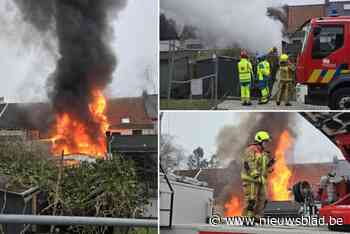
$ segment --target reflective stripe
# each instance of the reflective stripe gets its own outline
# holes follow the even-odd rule
[[[321,83],[328,83],[333,79],[336,72],[336,70],[329,70],[326,74],[321,81]]]
[[[263,61],[259,63],[257,67],[257,75],[258,79],[262,81],[263,80],[269,77],[270,75],[270,65],[268,61]]]
[[[262,62],[261,61],[258,65],[257,71],[258,75],[258,79],[261,80],[265,79],[264,78],[264,68],[265,70],[264,66],[264,63]]]
[[[240,74],[240,81],[243,82],[251,82],[251,77],[250,73],[243,73],[245,74]]]
[[[238,64],[238,66],[239,78],[241,82],[251,82],[251,66],[250,62],[246,59],[241,59],[241,60]]]
[[[325,70],[315,69],[309,78],[307,82],[310,83],[315,83],[319,82],[323,84],[326,84],[332,81],[332,79],[338,78],[337,77],[341,74],[349,74],[350,72],[350,70],[346,70],[338,68],[339,69],[335,69]]]
[[[252,183],[250,185],[250,199],[253,199],[251,200],[255,199],[255,185],[256,184]]]
[[[320,78],[321,78],[325,77],[328,71],[328,69],[324,69],[321,71]]]
[[[268,77],[271,75],[271,71],[270,64],[266,59],[263,63],[264,63],[265,73],[264,75]]]
[[[308,83],[316,83],[318,81],[319,77],[320,77],[321,71],[320,69],[315,69],[311,75],[308,80]]]

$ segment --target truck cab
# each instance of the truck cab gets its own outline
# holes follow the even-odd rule
[[[298,57],[296,75],[297,82],[307,90],[305,98],[306,104],[321,105],[327,105],[332,109],[350,109],[350,21],[350,17],[343,16],[337,17],[329,17],[313,19],[304,24],[303,29],[305,36],[302,47],[301,52]]]

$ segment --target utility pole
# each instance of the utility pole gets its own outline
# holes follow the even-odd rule
[[[218,58],[216,51],[215,53],[215,58],[216,56],[215,65],[215,109],[217,109],[218,101],[218,84],[219,68],[219,56]]]
[[[218,85],[219,67],[219,56],[218,58],[216,50],[212,56],[212,57],[214,64],[214,81],[212,83],[212,94],[214,101],[214,105],[212,106],[216,109],[217,109],[218,95]]]
[[[160,153],[161,146],[162,134],[162,121],[164,114],[164,112],[160,112],[159,125],[159,142],[158,140],[159,144],[159,159],[160,168],[162,164],[161,163],[162,158],[161,156],[163,155],[160,155],[161,151]]]
[[[170,40],[169,43],[169,50],[168,65],[169,69],[168,80],[168,92],[167,97],[168,95],[168,100],[172,99],[171,98],[171,92],[172,88],[173,76],[174,70],[173,72],[174,66],[174,59],[176,47],[176,41],[174,40]]]

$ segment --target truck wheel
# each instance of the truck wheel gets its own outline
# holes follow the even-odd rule
[[[341,88],[336,90],[335,90],[331,96],[330,104],[330,108],[333,110],[349,110],[350,108],[350,88]]]

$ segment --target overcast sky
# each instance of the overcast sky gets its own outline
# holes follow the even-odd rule
[[[282,3],[292,5],[297,5],[314,4],[318,4],[326,2],[323,0],[267,0],[269,1],[275,4],[275,3],[279,4]],[[331,2],[340,2],[345,1],[347,0],[331,0]]]
[[[45,51],[45,39],[41,38],[26,24],[21,19],[18,10],[14,8],[13,0],[1,0],[0,5],[0,67],[1,75],[0,96],[4,96],[7,101],[42,101],[46,99],[45,81],[48,76],[55,68],[55,61],[57,54],[52,57],[52,53]],[[158,4],[157,0],[149,0],[145,1],[137,0],[128,0],[128,6],[119,14],[119,18],[112,22],[115,32],[115,37],[111,45],[118,56],[119,64],[115,73],[113,82],[105,92],[112,96],[136,96],[141,94],[145,88],[151,93],[157,92],[157,59],[158,31],[157,26],[158,18]]]
[[[206,156],[210,156],[216,152],[216,138],[221,128],[226,125],[232,125],[239,124],[239,122],[247,113],[220,112],[202,113],[189,112],[181,113],[171,112],[164,115],[162,126],[162,132],[165,134],[169,134],[175,137],[176,144],[183,147],[188,155],[197,147],[201,147],[204,149]],[[343,157],[337,147],[335,147],[331,141],[300,116],[297,116],[298,120],[299,126],[295,126],[300,129],[300,135],[296,142],[294,154],[294,161],[301,163],[322,162],[331,162],[334,156],[343,159]],[[310,139],[313,139],[313,144],[310,144]]]

